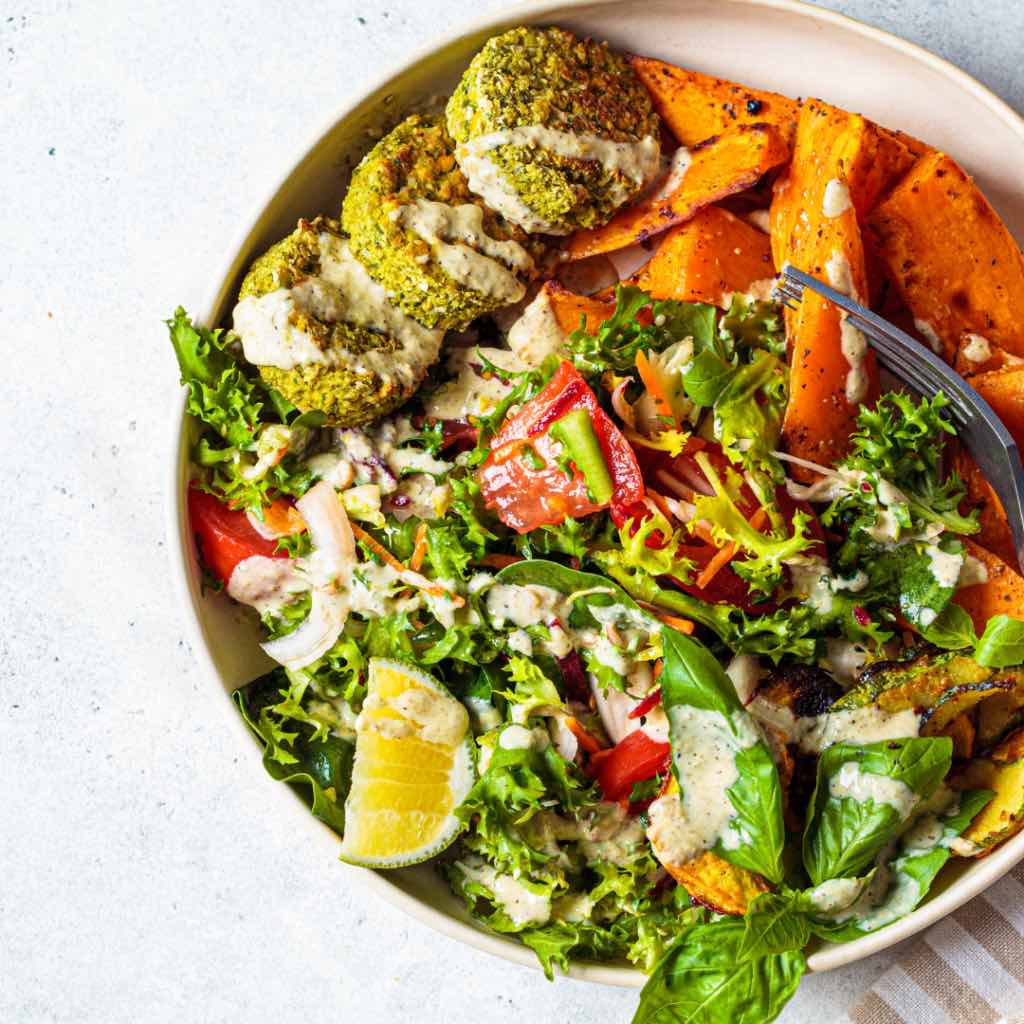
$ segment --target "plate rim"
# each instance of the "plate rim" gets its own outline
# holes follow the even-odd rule
[[[456,25],[452,30],[433,37],[358,88],[344,94],[331,116],[318,124],[304,147],[243,220],[243,227],[233,235],[200,305],[199,323],[209,324],[216,313],[220,295],[234,277],[239,255],[247,249],[274,200],[335,127],[409,69],[464,39],[511,24],[534,23],[571,8],[621,6],[621,0],[529,0]],[[206,630],[190,585],[187,562],[193,553],[187,526],[186,487],[188,419],[185,409],[186,388],[176,388],[169,402],[170,438],[166,451],[170,470],[164,504],[166,541],[174,592],[183,608],[186,635],[202,673],[221,691],[226,690],[209,648]],[[981,893],[1024,859],[1024,831],[983,859],[970,885],[956,883],[893,924],[853,942],[819,949],[807,956],[808,970],[819,973],[854,963],[921,932]],[[784,11],[861,36],[911,58],[946,77],[983,104],[1024,141],[1024,117],[997,94],[966,71],[920,45],[836,11],[825,9],[805,0],[729,0],[733,5]],[[389,880],[386,873],[354,867],[338,861],[349,877],[418,921],[451,938],[502,959],[539,970],[540,965],[532,951],[519,943],[487,932],[423,902]],[[570,962],[569,977],[619,987],[641,988],[647,976],[636,967],[579,960]],[[253,739],[226,692],[222,706],[238,732]],[[324,824],[311,816],[298,794],[292,803],[306,821],[320,827],[336,840],[335,834]]]

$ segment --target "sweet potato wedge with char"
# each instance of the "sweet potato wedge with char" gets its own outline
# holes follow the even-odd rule
[[[951,467],[965,484],[966,494],[959,510],[965,515],[977,509],[980,531],[972,536],[973,541],[1012,566],[1015,562],[1016,556],[1012,534],[1005,511],[996,493],[970,454],[957,444],[951,454]]]
[[[648,57],[634,56],[629,59],[635,71],[650,93],[654,107],[681,145],[690,147],[740,124],[766,123],[776,126],[787,143],[792,143],[799,111],[799,102],[777,93],[753,89],[737,83],[673,65]]]
[[[646,240],[690,219],[702,209],[723,198],[751,187],[768,171],[787,161],[790,149],[775,127],[764,124],[741,125],[692,148],[684,173],[680,174],[678,166],[638,202],[621,210],[606,224],[597,228],[580,230],[569,238],[565,250],[566,258],[575,260],[601,253],[614,251]]]
[[[973,333],[1017,356],[1024,356],[1024,320],[1019,313],[1024,306],[1024,255],[1002,221],[969,176],[946,154],[935,152],[924,155],[867,218],[885,271],[916,319],[929,325],[942,341],[945,358],[952,363],[962,336]]]
[[[592,334],[596,333],[602,323],[613,315],[615,307],[614,298],[610,301],[591,296],[584,296],[573,293],[553,279],[544,283],[542,290],[546,295],[549,305],[559,326],[567,335],[581,327],[581,317],[586,331]]]
[[[997,615],[1004,614],[1024,621],[1024,578],[998,556],[984,548],[970,538],[964,538],[968,553],[984,564],[988,577],[984,582],[960,588],[952,599],[968,612],[979,635],[983,632],[989,620]]]
[[[857,211],[870,205],[882,187],[883,176],[872,161],[882,148],[887,151],[886,167],[900,164],[893,145],[880,146],[876,127],[861,117],[811,99],[802,108],[791,167],[787,178],[777,184],[770,215],[773,254],[778,268],[788,262],[861,301],[867,293],[867,277]],[[862,336],[845,322],[839,310],[814,293],[806,294],[798,311],[786,314],[791,361],[790,398],[783,425],[783,440],[791,454],[830,466],[845,454],[861,402],[870,402],[878,391],[877,368]]]
[[[1008,367],[972,376],[970,383],[991,406],[1020,446],[1024,446],[1024,365]]]
[[[768,235],[718,206],[708,206],[689,221],[669,230],[653,258],[633,279],[634,283],[655,298],[727,306],[729,293],[747,291],[760,282],[770,282],[774,279]]]
[[[965,378],[989,372],[1017,366],[1024,366],[1024,359],[1011,353],[978,335],[966,334],[959,339],[953,368]]]

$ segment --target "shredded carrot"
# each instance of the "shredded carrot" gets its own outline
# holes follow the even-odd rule
[[[648,488],[646,490],[647,496],[651,498],[654,503],[663,516],[671,522],[674,518],[663,495]]]
[[[698,577],[696,581],[696,587],[705,589],[723,567],[729,563],[738,551],[738,546],[734,543],[730,543],[718,551]],[[760,530],[767,520],[767,515],[763,507],[759,507],[750,519],[750,525],[755,529]]]
[[[655,371],[643,350],[639,350],[636,355],[635,364],[642,381],[647,390],[651,395],[658,415],[663,416],[670,420],[675,428],[679,429],[679,424],[667,395],[665,393]]]
[[[423,577],[418,577],[423,583],[409,582],[409,575],[416,572],[403,564],[370,534],[356,523],[351,523],[351,527],[355,537],[366,546],[386,564],[402,577],[405,582],[418,586],[434,597],[447,597],[457,607],[463,606],[465,602],[461,596],[431,582]]]
[[[499,570],[523,560],[522,556],[496,553],[484,555],[478,562],[478,565]]]
[[[575,717],[567,716],[564,720],[566,727],[573,733],[582,749],[589,754],[594,754],[604,749],[596,737],[591,734]]]
[[[693,633],[695,627],[693,622],[670,614],[659,610],[654,610],[653,613],[661,622],[680,632],[688,635]]]
[[[427,523],[422,521],[416,531],[414,549],[408,566],[415,571],[419,571],[425,558],[427,550]]]
[[[663,659],[658,658],[654,664],[653,674],[655,679],[659,678],[663,669]]]
[[[283,498],[279,498],[263,508],[263,520],[267,527],[282,535],[290,535],[304,532],[307,528],[304,519],[292,503]]]

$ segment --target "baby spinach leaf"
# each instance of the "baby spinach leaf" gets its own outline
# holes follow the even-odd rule
[[[342,738],[302,710],[305,682],[290,682],[283,669],[276,670],[235,691],[233,698],[247,724],[264,746],[263,763],[268,775],[303,792],[312,813],[340,835],[344,833],[344,804],[350,785],[355,746],[354,739]]]
[[[953,744],[947,736],[886,741],[862,746],[840,743],[827,748],[819,759],[817,779],[803,840],[803,857],[806,870],[815,886],[829,879],[860,876],[924,799],[930,798],[950,768]]]
[[[746,928],[745,921],[731,919],[688,926],[662,957],[641,993],[639,1006],[631,1024],[767,1024],[775,1019],[795,992],[806,965],[803,953],[796,950],[742,959],[739,954]]]
[[[978,642],[971,618],[963,608],[950,602],[932,624],[921,629],[922,636],[931,643],[946,650],[958,650],[974,646]]]

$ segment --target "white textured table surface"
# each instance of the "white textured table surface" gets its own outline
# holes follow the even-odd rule
[[[175,368],[160,322],[179,302],[195,310],[238,227],[348,91],[452,24],[504,6],[497,0],[403,0],[296,3],[4,2],[0,5],[0,327],[6,384],[0,421],[0,464],[7,493],[2,523],[4,582],[0,618],[0,1022],[293,1021],[628,1022],[636,993],[559,981],[487,957],[431,932],[351,884],[319,828],[298,834],[273,813],[282,795],[262,773],[255,751],[224,725],[221,694],[208,685],[193,662],[167,575],[163,535],[168,426]],[[1019,49],[1024,35],[1024,6],[1014,0],[850,0],[833,6],[919,42],[960,64],[1020,108],[1024,105]],[[784,1018],[790,1022],[834,1019],[892,958],[886,954],[842,972],[807,979]]]

